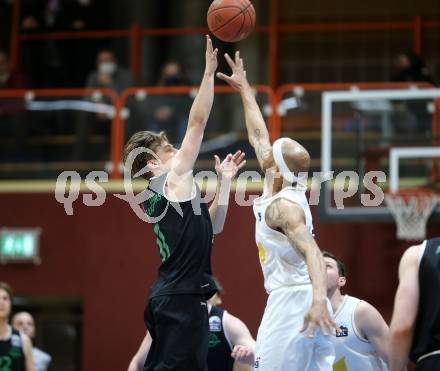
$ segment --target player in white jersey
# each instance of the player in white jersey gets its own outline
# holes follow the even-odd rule
[[[333,339],[335,350],[335,362],[333,367],[334,371],[384,371],[388,370],[386,363],[388,356],[387,342],[389,333],[389,329],[380,313],[370,304],[360,299],[341,293],[341,289],[346,285],[346,272],[344,263],[331,253],[323,252],[327,270],[327,284],[328,296],[331,302],[334,313],[334,320],[339,328]]]
[[[266,307],[257,337],[255,371],[292,371],[331,370],[334,358],[333,346],[330,340],[330,333],[336,328],[330,316],[331,307],[326,296],[326,277],[323,257],[313,237],[312,219],[305,193],[307,188],[299,174],[309,171],[310,157],[306,149],[294,140],[287,138],[279,139],[271,146],[267,129],[252,89],[247,81],[242,59],[237,51],[234,62],[226,53],[225,57],[233,72],[231,77],[218,72],[217,76],[239,91],[243,102],[247,129],[250,143],[254,148],[260,165],[265,173],[263,196],[254,201],[254,212],[256,220],[256,238],[266,289],[269,295]]]

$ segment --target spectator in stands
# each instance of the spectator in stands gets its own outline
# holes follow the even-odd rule
[[[35,341],[36,330],[35,326],[35,322],[33,317],[30,313],[26,312],[19,312],[14,315],[12,319],[12,325],[14,329],[23,333],[29,337],[33,341]],[[32,350],[34,366],[36,371],[47,371],[52,359],[50,355],[46,353],[34,346],[33,346]]]
[[[176,95],[171,94],[158,97],[155,102],[155,107],[149,130],[158,131],[166,131],[169,135],[170,141],[176,144],[180,144],[184,136],[187,124],[187,116],[191,102],[187,95]],[[184,85],[184,75],[180,64],[174,61],[171,61],[164,64],[161,71],[160,78],[158,82],[158,86],[168,87]]]
[[[11,287],[6,282],[0,282],[0,370],[5,371],[13,371],[17,370],[30,371],[35,371],[33,364],[32,345],[28,336],[12,328],[8,323],[12,309],[13,295]]]
[[[432,130],[432,116],[428,109],[426,100],[414,100],[398,102],[394,104],[395,109],[392,117],[393,123],[393,129],[398,133],[410,133],[429,134]],[[414,52],[410,52],[402,53],[397,56],[394,62],[395,71],[391,78],[392,82],[426,82],[435,85],[434,79],[432,77],[422,58]]]
[[[119,66],[117,59],[113,51],[108,49],[106,49],[99,52],[96,59],[96,70],[90,73],[87,79],[86,88],[111,88],[119,93],[133,85],[133,77],[130,71],[123,67]]]
[[[84,160],[87,152],[88,159],[108,159],[109,149],[109,142],[111,119],[107,114],[99,113],[95,115],[85,113],[80,116],[76,126],[76,141],[73,156],[74,160]],[[120,93],[133,85],[133,78],[131,72],[125,68],[120,66],[113,51],[106,49],[99,52],[96,59],[96,70],[90,73],[87,79],[86,88],[108,88]],[[105,136],[105,144],[103,149],[94,153],[88,149],[86,152],[86,147],[92,134],[100,134]],[[110,102],[105,98],[94,99],[95,102],[109,104]]]
[[[174,61],[170,61],[165,63],[161,71],[160,78],[158,82],[158,86],[178,86],[183,84],[184,77],[183,76],[182,68],[179,63]]]
[[[394,62],[395,71],[390,81],[399,82],[427,82],[435,85],[434,81],[431,75],[422,58],[414,52],[410,52],[402,53],[397,56]]]
[[[13,137],[15,141],[11,141],[4,147],[2,152],[7,156],[6,159],[15,160],[23,157],[25,153],[24,148],[27,132],[27,126],[24,119],[24,104],[22,99],[14,99],[2,98],[0,101],[0,135],[9,138]],[[23,75],[11,69],[10,62],[7,52],[0,50],[0,90],[25,88],[26,84],[25,79]]]

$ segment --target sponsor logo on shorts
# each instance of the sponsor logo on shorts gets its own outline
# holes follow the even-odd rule
[[[213,316],[209,318],[209,324],[210,332],[221,332],[222,330],[221,322],[221,318],[218,316]]]
[[[337,331],[336,332],[336,337],[347,337],[348,335],[348,328],[344,326],[341,325]]]

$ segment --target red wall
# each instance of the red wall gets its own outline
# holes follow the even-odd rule
[[[42,265],[38,266],[26,265],[9,265],[0,267],[0,280],[8,281],[19,295],[37,294],[41,295],[74,294],[82,296],[84,306],[82,371],[104,370],[109,371],[120,371],[126,368],[130,358],[137,348],[144,333],[143,310],[148,290],[155,277],[159,260],[150,226],[145,224],[138,219],[125,202],[109,195],[104,205],[96,208],[86,207],[79,200],[74,203],[74,216],[67,216],[62,205],[56,202],[53,194],[0,194],[0,227],[41,227],[43,231],[41,238]],[[347,263],[349,275],[349,293],[362,297],[378,307],[388,320],[391,311],[394,292],[397,281],[397,266],[399,258],[407,243],[396,242],[394,224],[319,224],[315,222],[316,235],[320,247],[336,253]],[[240,207],[232,202],[224,233],[216,238],[214,256],[214,270],[225,288],[224,305],[229,311],[244,320],[255,336],[262,314],[266,299],[254,239],[254,222],[251,208]],[[432,236],[436,226],[431,224],[428,232]]]

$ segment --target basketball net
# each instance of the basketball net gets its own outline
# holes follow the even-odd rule
[[[407,190],[394,193],[389,193],[385,195],[385,201],[397,224],[397,238],[400,240],[424,240],[426,237],[426,227],[427,221],[440,199],[438,195],[433,192],[424,190]]]

